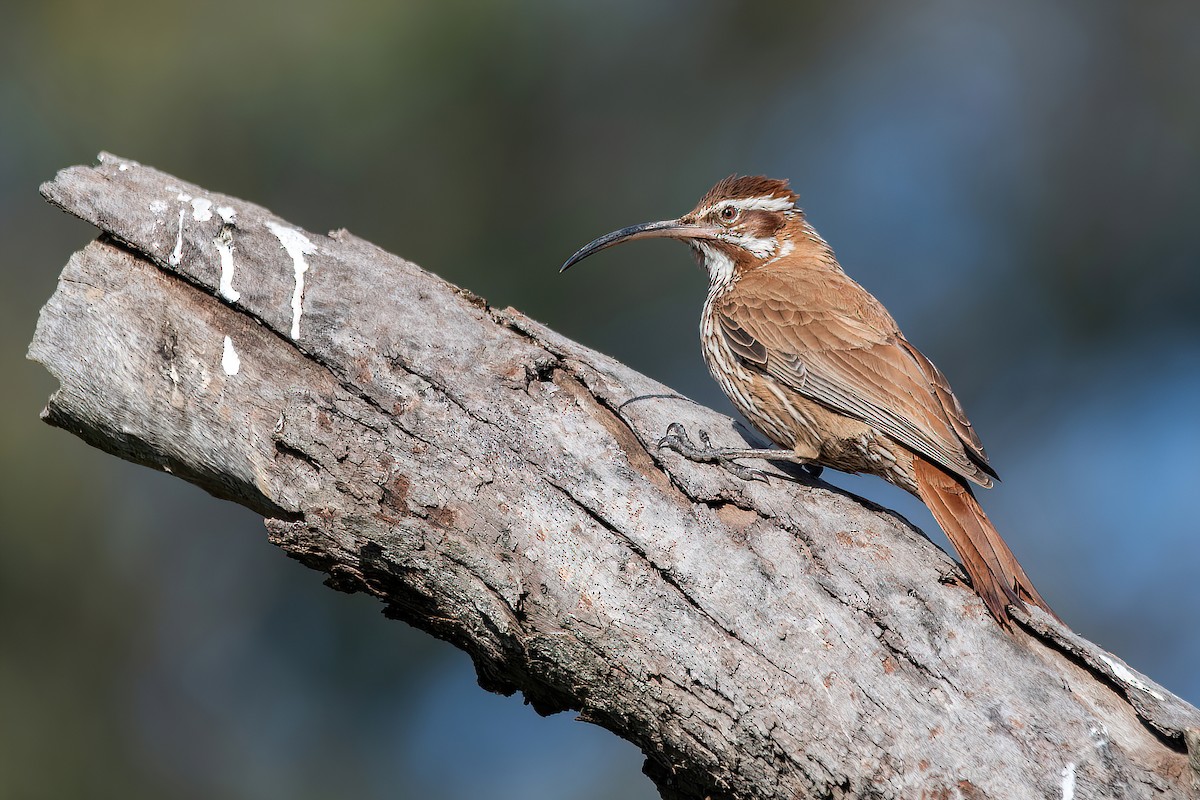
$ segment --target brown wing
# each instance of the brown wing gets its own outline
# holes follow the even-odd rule
[[[840,413],[859,419],[947,469],[987,487],[994,475],[981,444],[941,371],[907,342],[886,310],[866,291],[838,270],[758,270],[742,275],[735,290],[715,302],[714,312],[730,348],[750,366],[760,369],[804,395]]]

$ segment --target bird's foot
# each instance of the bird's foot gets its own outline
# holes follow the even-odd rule
[[[788,450],[765,448],[717,448],[713,446],[706,431],[701,430],[697,433],[701,441],[699,446],[692,442],[684,426],[679,423],[672,423],[668,428],[666,434],[659,442],[659,447],[673,450],[689,460],[704,463],[718,463],[734,475],[745,480],[767,481],[767,473],[738,463],[734,459],[754,458],[786,461],[803,464],[813,477],[820,474],[821,466],[812,464]]]

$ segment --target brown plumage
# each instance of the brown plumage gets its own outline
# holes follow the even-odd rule
[[[664,236],[688,241],[709,272],[710,290],[700,319],[703,353],[712,375],[741,412],[795,461],[878,475],[916,495],[928,506],[958,552],[974,587],[993,616],[1008,627],[1007,606],[1030,602],[1050,611],[975,499],[967,481],[989,488],[995,476],[981,442],[943,374],[906,339],[882,304],[844,273],[829,247],[807,223],[787,182],[760,177],[729,177],[713,187],[693,210],[679,219],[630,227],[597,239],[572,256],[562,269],[603,248],[632,239]],[[779,457],[779,451],[757,451],[761,457]],[[753,451],[733,451],[729,457],[746,457]]]

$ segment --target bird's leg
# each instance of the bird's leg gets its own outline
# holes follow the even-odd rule
[[[736,463],[735,459],[752,458],[785,461],[811,467],[810,459],[799,455],[793,451],[773,448],[717,448],[712,446],[708,434],[702,430],[698,432],[702,444],[698,446],[692,442],[685,429],[680,423],[672,423],[668,428],[666,434],[658,443],[659,447],[673,450],[691,461],[706,463],[718,463],[742,480],[757,480],[766,481],[766,475],[763,471]]]

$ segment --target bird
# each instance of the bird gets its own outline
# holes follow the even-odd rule
[[[976,499],[971,483],[988,489],[998,477],[977,434],[943,373],[906,339],[884,305],[844,272],[832,249],[808,221],[788,180],[732,175],[715,184],[691,211],[676,219],[632,225],[601,236],[579,249],[560,267],[560,272],[609,247],[639,239],[668,238],[686,242],[708,274],[709,287],[700,318],[702,355],[713,378],[743,416],[777,448],[716,449],[702,433],[703,447],[694,445],[680,424],[671,425],[661,443],[696,461],[720,462],[742,477],[758,477],[761,472],[743,467],[736,459],[766,459],[878,476],[916,496],[927,506],[957,552],[974,589],[995,621],[1011,632],[1010,606],[1025,610],[1028,602],[1057,617],[1036,589]]]

